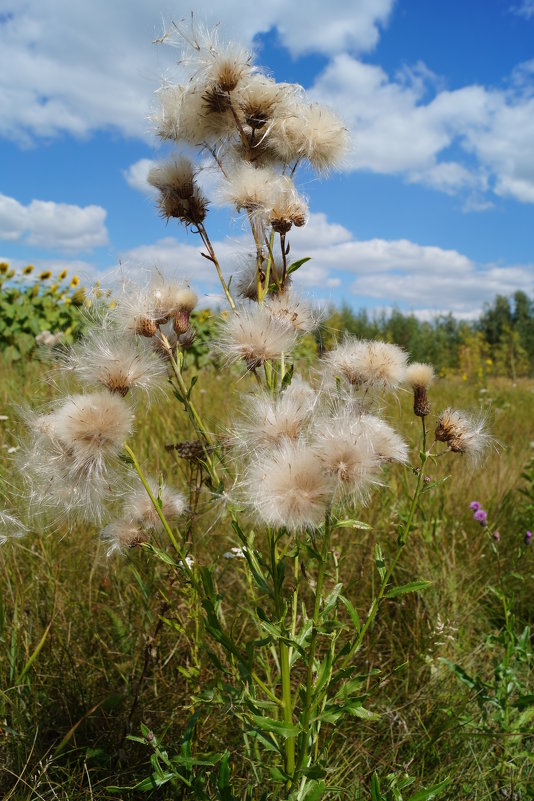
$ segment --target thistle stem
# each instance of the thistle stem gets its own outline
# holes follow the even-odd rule
[[[289,726],[293,725],[291,686],[289,655],[289,647],[280,640],[279,645],[280,669],[281,673],[283,720]],[[271,567],[274,595],[275,615],[283,630],[285,625],[282,620],[282,601],[279,583],[279,563],[275,535],[269,531]],[[285,738],[285,769],[287,774],[292,776],[295,768],[295,736]]]
[[[306,680],[306,690],[302,721],[302,732],[299,739],[299,752],[296,768],[297,772],[303,765],[309,750],[310,719],[311,715],[313,684],[313,670],[316,654],[318,630],[325,572],[330,548],[331,526],[330,512],[328,511],[325,517],[325,529],[319,564],[313,614],[313,625],[309,649]]]

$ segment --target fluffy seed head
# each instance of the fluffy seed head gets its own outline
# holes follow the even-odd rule
[[[415,363],[407,365],[405,377],[406,381],[413,389],[420,388],[428,389],[434,378],[434,369],[430,364],[413,362]]]
[[[262,75],[253,75],[240,87],[237,97],[237,103],[244,117],[245,123],[253,130],[262,130],[272,120],[274,116],[280,114],[281,107],[292,92],[292,87],[286,84],[277,84],[274,80]]]
[[[233,314],[223,323],[217,345],[218,350],[225,355],[229,362],[244,359],[249,369],[254,369],[260,366],[267,360],[279,358],[282,353],[289,353],[294,347],[297,334],[293,327],[272,318],[266,310],[258,306],[250,309],[241,308],[238,313]]]
[[[142,487],[133,491],[125,500],[125,512],[140,527],[163,531],[163,525],[145,489]],[[160,491],[161,509],[163,514],[169,525],[174,525],[186,509],[186,501],[182,494],[164,485],[159,490],[158,483],[153,480],[149,480],[149,485],[156,500]]]
[[[222,201],[234,205],[238,211],[242,209],[254,213],[259,211],[266,212],[272,207],[272,202],[275,195],[276,188],[283,184],[283,179],[273,170],[267,167],[255,167],[248,163],[242,163],[230,175],[219,193]]]
[[[308,217],[308,206],[304,199],[298,194],[294,185],[290,178],[282,176],[276,182],[273,186],[273,190],[267,215],[269,221],[274,231],[283,234],[287,233],[293,225],[300,228],[306,224]]]
[[[402,438],[390,425],[380,418],[374,415],[368,414],[361,414],[355,423],[367,438],[374,452],[380,460],[387,462],[399,462],[403,464],[408,463],[408,446]]]
[[[247,415],[236,428],[236,441],[238,446],[246,450],[256,447],[262,448],[280,444],[284,439],[297,441],[310,417],[315,399],[313,391],[309,386],[309,392],[303,390],[290,392],[290,387],[281,395],[275,399],[265,395],[251,397],[249,403],[245,404],[247,408]]]
[[[437,422],[435,433],[436,440],[447,443],[450,449],[455,452],[466,453],[474,463],[478,461],[486,447],[492,442],[492,436],[485,430],[486,422],[485,417],[481,416],[477,418],[459,410],[448,408],[442,412]]]
[[[125,440],[132,431],[133,416],[130,407],[119,395],[103,391],[85,395],[72,395],[58,408],[46,417],[45,424],[48,423],[51,438],[57,439],[70,455],[74,463],[81,470],[95,470],[99,473],[105,459],[117,456]]]
[[[313,314],[311,308],[293,293],[289,291],[284,291],[269,298],[265,305],[266,310],[274,319],[291,326],[296,330],[302,332],[311,332],[317,327],[318,321],[317,316]]]
[[[117,331],[90,329],[81,341],[73,346],[65,361],[66,368],[73,371],[82,381],[92,384],[100,384],[113,393],[117,393],[123,397],[132,389],[140,389],[148,394],[154,390],[162,389],[167,372],[166,367],[150,348],[144,342],[117,336]]]
[[[6,511],[0,510],[0,545],[4,544],[10,537],[18,538],[23,536],[27,531],[26,526],[17,518]]]
[[[162,192],[169,191],[175,192],[178,197],[185,200],[193,196],[195,185],[195,170],[192,163],[186,157],[180,156],[157,165],[150,170],[147,179],[150,184]]]
[[[180,336],[188,330],[190,313],[198,303],[198,296],[186,283],[167,281],[160,275],[152,287],[152,292],[155,314],[159,323],[164,323],[172,320],[175,333]]]
[[[147,534],[140,529],[135,523],[125,519],[115,521],[109,524],[102,530],[101,535],[102,540],[108,544],[107,557],[112,556],[115,552],[122,553],[126,550],[144,544],[148,539]]]
[[[298,442],[284,441],[276,450],[267,452],[261,450],[254,457],[247,471],[245,487],[245,500],[265,524],[278,528],[286,528],[293,531],[317,527],[323,519],[334,492],[334,479],[327,474],[321,461],[310,447]]]
[[[295,104],[292,112],[279,120],[273,127],[271,144],[284,162],[291,163],[303,158],[307,159],[317,171],[326,171],[339,165],[348,151],[349,137],[347,129],[333,112],[317,103],[306,104],[300,102]]]
[[[360,340],[348,337],[333,350],[326,354],[325,361],[326,370],[332,375],[344,377],[353,385],[382,389],[394,389],[403,381],[405,374],[407,357],[404,351],[396,345],[378,341]]]

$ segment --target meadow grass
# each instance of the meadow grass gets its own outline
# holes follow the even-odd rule
[[[178,588],[168,586],[166,566],[138,548],[121,558],[106,559],[106,548],[93,527],[80,525],[69,530],[60,525],[49,531],[35,531],[0,548],[2,590],[0,612],[0,789],[6,799],[94,799],[139,797],[139,793],[107,791],[109,785],[131,785],[147,774],[148,749],[124,739],[135,694],[140,700],[132,714],[131,731],[138,735],[141,721],[164,738],[165,746],[177,751],[199,677],[190,661],[188,608]],[[329,777],[333,798],[368,799],[370,775],[405,771],[426,786],[451,777],[447,797],[464,800],[498,798],[499,786],[514,788],[501,771],[502,737],[491,737],[465,722],[474,709],[469,690],[440,659],[446,658],[490,680],[499,645],[492,639],[505,625],[498,600],[489,589],[514,564],[514,607],[517,632],[532,622],[533,550],[524,549],[516,560],[528,518],[520,501],[521,472],[534,453],[531,414],[534,401],[534,381],[493,380],[484,385],[449,378],[434,385],[431,394],[433,409],[485,407],[501,448],[475,470],[463,457],[443,455],[448,481],[423,496],[410,546],[403,554],[394,577],[397,585],[420,577],[433,582],[424,593],[412,594],[384,605],[358,660],[362,674],[376,668],[373,710],[381,716],[378,721],[355,720],[335,730],[335,757]],[[391,467],[388,486],[375,491],[371,503],[357,515],[372,526],[371,531],[337,531],[332,545],[346,580],[346,592],[363,615],[372,597],[371,563],[377,541],[386,555],[394,550],[398,525],[407,509],[409,470]],[[22,431],[15,404],[48,402],[54,395],[53,382],[42,383],[43,364],[2,365],[0,413],[9,417],[0,423],[0,460],[2,487],[10,508],[17,513],[21,483],[15,469],[15,448]],[[154,475],[161,471],[178,487],[185,487],[189,465],[161,445],[188,439],[193,435],[182,408],[172,396],[147,409],[131,445],[145,469]],[[200,562],[217,562],[224,608],[235,611],[248,601],[246,581],[237,561],[222,558],[232,543],[229,521],[205,494],[200,510],[206,525],[197,547]],[[195,399],[209,426],[218,431],[243,393],[253,388],[251,378],[226,383],[217,371],[208,369]],[[199,738],[203,747],[233,748],[235,722],[206,715]],[[387,418],[413,442],[419,434],[419,421],[410,414],[411,394],[403,393],[387,409]],[[516,738],[506,759],[514,761],[514,782],[527,787],[532,765],[531,737]],[[497,557],[485,530],[473,521],[467,504],[480,499],[501,535]],[[234,748],[234,773],[244,775],[248,765]],[[167,789],[151,793],[150,798],[178,798]],[[171,602],[164,612],[165,625],[158,625],[165,593]],[[210,672],[203,667],[202,684],[209,684]],[[521,666],[526,684],[531,663]],[[145,681],[137,685],[146,661]]]

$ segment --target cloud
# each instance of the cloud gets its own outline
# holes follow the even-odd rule
[[[475,84],[452,90],[439,88],[439,81],[420,64],[415,70],[406,70],[392,78],[380,67],[364,63],[347,54],[340,54],[333,59],[318,77],[312,91],[314,97],[338,110],[353,132],[354,146],[348,161],[348,169],[403,175],[407,181],[421,183],[448,193],[472,193],[475,197],[490,190],[496,195],[513,198],[521,202],[534,202],[534,61],[517,66],[506,88],[487,88]],[[445,155],[452,148],[459,153],[455,161]],[[478,208],[474,201],[468,208]]]
[[[86,250],[107,244],[108,238],[105,222],[106,210],[100,206],[92,205],[84,207],[63,203],[56,203],[51,201],[33,200],[25,206],[13,198],[0,194],[0,239],[11,241],[23,240],[26,244],[38,247],[71,250]]]
[[[510,10],[515,14],[523,17],[527,19],[534,17],[534,0],[523,0],[518,4],[512,6]]]
[[[294,285],[300,291],[324,297],[325,289],[329,289],[332,302],[339,303],[342,299],[352,305],[391,307],[395,306],[423,317],[451,311],[460,318],[476,317],[484,302],[491,302],[496,294],[511,294],[518,289],[534,293],[534,265],[479,264],[457,250],[422,244],[405,239],[387,240],[379,238],[358,241],[344,226],[329,222],[324,213],[314,213],[305,228],[295,230],[291,238],[293,260],[310,255],[311,261],[302,266],[294,275]],[[157,242],[132,249],[121,254],[122,269],[129,273],[156,266],[180,279],[188,280],[198,289],[223,301],[214,267],[199,254],[198,242],[182,243],[171,236]],[[214,247],[226,278],[234,273],[234,282],[246,263],[249,242],[245,236],[232,240],[214,241]]]
[[[132,164],[130,167],[123,171],[123,175],[129,186],[143,193],[151,195],[156,195],[156,190],[147,182],[148,173],[157,162],[151,159],[143,158]]]
[[[296,231],[291,241],[295,249],[312,257],[311,265],[317,270],[318,284],[324,286],[325,278],[342,277],[342,286],[347,287],[347,279],[353,304],[395,306],[423,315],[451,312],[459,317],[475,317],[485,302],[491,302],[496,294],[511,294],[520,288],[528,293],[534,293],[534,264],[518,265],[479,264],[457,250],[419,244],[406,239],[394,240],[379,239],[357,240],[345,229],[335,224],[330,226],[324,214],[312,215],[307,229]],[[304,274],[309,267],[307,263],[298,272]],[[344,291],[343,298],[350,303],[350,296]]]
[[[37,137],[53,137],[63,131],[79,137],[101,129],[116,130],[128,136],[149,138],[150,127],[146,117],[162,75],[173,67],[177,57],[170,48],[156,47],[152,42],[162,35],[163,23],[176,19],[176,4],[166,0],[157,7],[142,0],[110,3],[105,0],[82,3],[65,0],[4,0],[0,20],[2,47],[0,51],[0,135],[28,142]],[[306,52],[334,53],[349,47],[357,52],[369,51],[377,44],[380,27],[387,23],[394,0],[357,0],[349,5],[343,0],[331,0],[327,11],[322,0],[309,0],[304,14],[300,5],[279,0],[255,4],[253,15],[245,0],[200,0],[195,5],[196,18],[213,26],[219,22],[222,36],[252,44],[255,35],[277,27],[281,42],[296,56]]]

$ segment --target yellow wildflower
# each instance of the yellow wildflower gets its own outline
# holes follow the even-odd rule
[[[65,269],[58,274],[58,278],[60,281],[64,280],[67,275],[67,270]]]
[[[1,262],[0,265],[0,275],[4,275],[8,272],[9,268],[9,266],[7,262]]]
[[[76,287],[79,283],[79,277],[75,275],[74,275],[70,283],[71,288],[72,287]]]
[[[48,270],[44,271],[42,271],[38,276],[39,280],[43,281],[47,280],[52,276],[52,272]]]
[[[23,268],[22,273],[24,275],[28,275],[32,273],[34,269],[34,266],[30,264]]]

